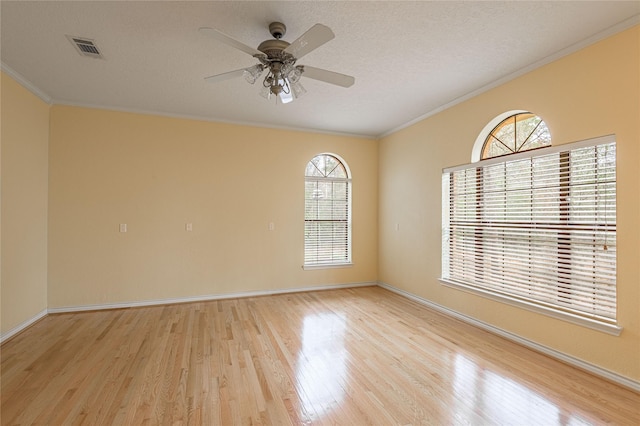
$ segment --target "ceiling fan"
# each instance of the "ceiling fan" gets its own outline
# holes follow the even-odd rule
[[[293,42],[289,43],[281,39],[286,34],[286,26],[279,22],[274,22],[269,25],[269,30],[274,39],[265,40],[255,49],[215,29],[207,27],[203,27],[198,30],[223,43],[249,54],[260,62],[253,66],[204,78],[209,82],[218,82],[243,75],[249,83],[254,84],[266,69],[268,71],[262,82],[263,87],[260,94],[267,99],[274,97],[284,103],[288,103],[303,95],[306,91],[299,80],[303,76],[343,87],[349,87],[355,83],[354,77],[347,75],[304,65],[296,65],[297,60],[336,37],[331,29],[324,25],[320,24],[315,25]]]

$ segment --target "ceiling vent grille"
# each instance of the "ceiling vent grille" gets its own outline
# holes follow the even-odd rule
[[[67,35],[67,37],[74,46],[80,55],[95,58],[103,58],[103,57],[97,46],[94,41],[90,39],[71,36]]]

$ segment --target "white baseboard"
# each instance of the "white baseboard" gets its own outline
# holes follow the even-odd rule
[[[456,311],[433,302],[383,282],[378,282],[378,286],[397,294],[412,300],[446,315],[453,317],[529,348],[564,362],[568,364],[638,392],[640,392],[640,381],[635,380],[566,354],[556,350],[524,338],[517,335]]]
[[[37,314],[33,317],[23,322],[5,333],[0,334],[0,344],[1,344],[12,337],[21,332],[43,318],[49,313],[46,309]]]
[[[357,283],[338,284],[286,289],[264,290],[223,294],[205,295],[179,298],[159,299],[102,304],[49,308],[47,312],[53,314],[100,310],[118,309],[159,305],[199,302],[228,299],[252,297],[304,292],[351,288],[369,286],[377,286],[378,282],[361,282]]]

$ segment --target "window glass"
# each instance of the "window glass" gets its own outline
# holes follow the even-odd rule
[[[485,140],[481,158],[484,159],[496,157],[529,150],[551,145],[551,137],[547,126],[542,119],[534,114],[528,112],[526,113],[518,113],[507,118],[497,125],[489,134]]]

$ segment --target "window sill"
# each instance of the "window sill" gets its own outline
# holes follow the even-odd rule
[[[347,263],[342,263],[322,264],[304,265],[301,267],[305,270],[329,269],[342,268],[352,267],[353,263],[349,262]]]
[[[585,318],[566,312],[538,305],[487,290],[483,290],[453,281],[440,278],[439,281],[445,286],[477,295],[513,306],[521,308],[585,327],[612,335],[619,336],[622,331],[622,327],[608,323],[592,319]]]

